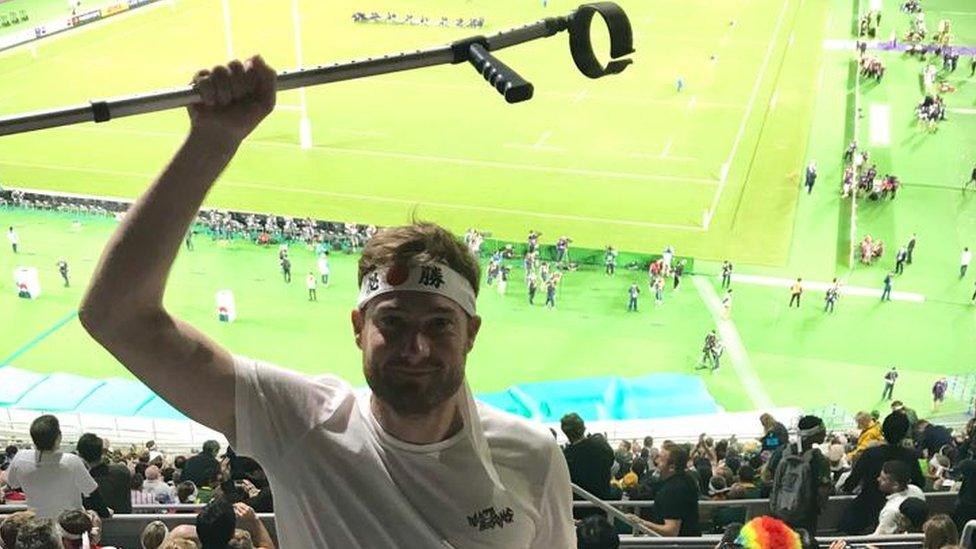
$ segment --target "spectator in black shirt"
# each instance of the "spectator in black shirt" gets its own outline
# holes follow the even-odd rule
[[[921,488],[926,484],[914,450],[904,447],[902,443],[909,430],[909,420],[905,414],[895,412],[888,415],[883,422],[882,428],[885,444],[868,448],[857,459],[849,476],[843,486],[843,491],[850,493],[860,486],[860,491],[844,516],[840,524],[840,530],[853,535],[873,532],[877,524],[878,516],[885,502],[885,495],[880,492],[877,481],[884,463],[893,460],[902,461],[909,466],[911,473],[911,483]]]
[[[202,452],[186,460],[180,478],[181,481],[192,481],[197,487],[210,486],[213,480],[219,476],[220,470],[220,464],[216,458],[220,448],[219,442],[213,440],[209,440],[204,443]]]
[[[965,525],[967,521],[976,519],[976,461],[973,459],[965,459],[957,464],[952,471],[961,477],[962,484],[958,496],[957,504],[953,513],[953,519],[960,531]]]
[[[657,492],[652,510],[654,520],[648,521],[634,515],[628,515],[632,520],[637,521],[662,536],[671,537],[696,537],[701,536],[698,511],[698,485],[687,473],[689,454],[687,448],[673,443],[664,445],[659,454],[657,464],[663,482]]]
[[[104,457],[104,443],[97,435],[90,433],[85,433],[79,439],[76,446],[77,453],[84,461],[97,485],[105,504],[117,514],[131,514],[132,510],[130,487],[132,475],[127,466],[120,464],[110,464]]]
[[[605,439],[598,435],[585,436],[585,423],[577,413],[570,413],[561,418],[561,429],[570,441],[563,451],[569,469],[571,482],[597,497],[603,499],[607,499],[610,489],[611,468],[614,461],[614,452]],[[578,519],[603,512],[597,509],[587,509],[574,509],[574,518]],[[574,499],[579,499],[574,493]]]
[[[926,420],[919,420],[915,427],[917,445],[917,449],[921,452],[923,457],[930,458],[939,452],[942,447],[946,445],[951,445],[954,441],[950,430],[942,425],[936,425],[931,423]]]

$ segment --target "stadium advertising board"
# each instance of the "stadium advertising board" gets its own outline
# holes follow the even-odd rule
[[[108,17],[120,13],[129,9],[129,3],[122,3],[114,4],[101,9],[101,17]]]

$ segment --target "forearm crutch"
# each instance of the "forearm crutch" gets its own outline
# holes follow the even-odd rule
[[[278,90],[286,90],[444,64],[457,64],[468,61],[510,104],[527,100],[533,96],[533,85],[489,52],[548,37],[568,29],[571,53],[576,65],[583,74],[592,79],[622,72],[633,60],[621,58],[634,52],[631,25],[624,11],[613,2],[599,2],[582,5],[567,16],[548,18],[489,36],[475,36],[456,41],[446,46],[297,70],[279,72],[277,79]],[[179,88],[106,100],[94,100],[87,104],[0,117],[0,136],[87,122],[105,122],[112,119],[181,107],[200,102],[201,97],[193,85]],[[594,14],[599,14],[607,24],[611,43],[611,60],[604,66],[595,56],[590,37],[590,28]]]
[[[595,507],[605,512],[609,518],[616,519],[634,528],[635,532],[646,534],[652,537],[660,537],[660,534],[652,530],[640,522],[633,521],[624,513],[615,507],[605,502],[576,484],[572,482],[571,487],[574,494],[595,505]]]

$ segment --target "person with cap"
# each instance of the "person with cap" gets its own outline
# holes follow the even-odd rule
[[[910,483],[911,475],[911,467],[901,460],[891,460],[884,463],[877,479],[878,486],[881,493],[886,495],[886,501],[879,513],[878,524],[872,535],[883,535],[894,534],[898,532],[896,518],[900,513],[899,508],[904,501],[909,498],[925,499],[925,495],[920,487]]]
[[[950,429],[944,426],[931,423],[924,419],[917,422],[914,429],[917,448],[922,455],[922,457],[929,458],[937,454],[945,445],[953,445],[954,441]]]
[[[767,465],[772,485],[770,496],[770,514],[786,522],[793,528],[803,528],[816,533],[819,516],[832,490],[833,485],[830,474],[829,463],[818,447],[826,438],[826,428],[821,418],[811,415],[807,415],[800,418],[797,423],[798,441],[796,445],[789,444],[773,453]],[[791,486],[793,472],[798,472],[801,468],[805,470],[809,485]],[[789,491],[796,495],[796,501],[791,502]]]
[[[913,432],[918,420],[917,412],[913,408],[907,407],[901,400],[896,400],[891,403],[891,411],[901,413],[905,415],[909,422],[909,432]]]
[[[857,492],[857,496],[842,519],[839,528],[846,533],[853,535],[869,533],[876,528],[878,515],[885,502],[885,498],[879,489],[877,481],[885,462],[896,460],[903,462],[910,468],[910,483],[921,488],[925,486],[925,480],[919,465],[916,451],[902,445],[909,432],[909,421],[904,413],[891,413],[883,420],[882,429],[884,440],[882,444],[865,449],[853,465],[851,472],[842,486],[843,491],[849,493]]]
[[[420,222],[378,231],[367,243],[358,264],[359,297],[350,314],[352,338],[362,352],[362,366],[369,392],[356,391],[348,382],[333,375],[310,376],[234,354],[164,308],[166,280],[185,233],[208,192],[246,138],[275,107],[277,74],[258,56],[197,72],[192,83],[202,102],[189,106],[190,130],[169,165],[130,209],[107,245],[78,312],[84,328],[149,387],[190,418],[224,434],[238,452],[253,457],[265,468],[274,496],[277,533],[282,547],[515,547],[568,548],[575,544],[568,467],[549,431],[524,419],[475,402],[466,379],[466,362],[483,322],[475,307],[480,277],[478,261],[454,235],[438,225]]]

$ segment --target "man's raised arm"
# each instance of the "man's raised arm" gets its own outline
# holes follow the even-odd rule
[[[191,418],[230,436],[234,434],[235,378],[231,354],[192,326],[169,314],[162,306],[166,281],[187,230],[211,186],[230,161],[243,139],[274,109],[277,75],[258,55],[242,63],[236,61],[199,72],[193,79],[204,101],[188,108],[191,120],[191,131],[165,170],[132,207],[107,244],[78,312],[83,326],[104,347],[154,391]]]

